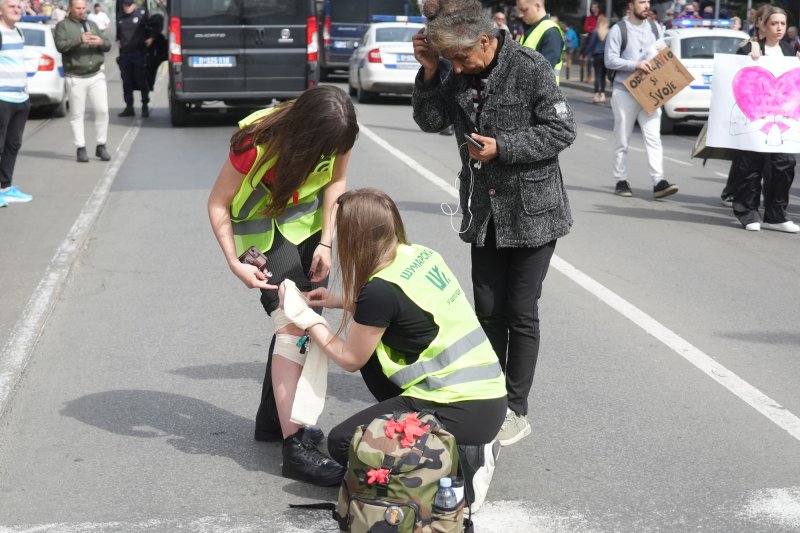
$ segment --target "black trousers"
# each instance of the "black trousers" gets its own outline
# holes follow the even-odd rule
[[[594,65],[595,78],[594,79],[594,93],[605,92],[606,84],[606,70],[604,62],[604,56],[600,54],[592,56],[592,61]]]
[[[438,418],[455,438],[459,445],[476,445],[488,443],[496,436],[504,419],[507,405],[506,397],[442,404],[401,396],[402,390],[394,384],[383,374],[377,356],[373,356],[360,371],[367,387],[379,403],[360,411],[339,424],[331,430],[328,436],[328,449],[330,456],[342,465],[346,465],[348,461],[348,450],[357,426],[368,424],[378,416],[393,413],[397,411],[410,412],[426,409],[433,410]]]
[[[132,52],[122,52],[117,59],[123,85],[123,94],[126,107],[133,107],[134,103],[134,90],[140,90],[142,105],[147,105],[149,102],[149,85],[147,80],[146,61],[146,57],[144,53]]]
[[[542,286],[556,244],[555,240],[537,248],[497,248],[494,225],[490,221],[484,248],[472,246],[472,279],[476,314],[498,357],[505,373],[509,408],[519,415],[526,415],[528,411],[527,399],[531,388],[538,356],[540,337],[538,310],[538,300],[541,296]]]
[[[270,271],[273,275],[270,279],[271,284],[279,284],[285,279],[292,279],[301,291],[307,291],[320,286],[327,286],[327,280],[321,283],[313,284],[309,281],[308,276],[313,258],[313,254],[321,239],[321,232],[316,233],[298,245],[288,242],[279,232],[275,230],[275,239],[271,248],[266,254]],[[260,440],[282,440],[282,435],[272,383],[271,374],[271,365],[275,342],[275,338],[273,334],[268,353],[268,357],[262,389],[261,401],[256,415],[255,428],[255,437]],[[279,306],[279,298],[276,290],[261,290],[261,302],[266,312],[270,314]]]
[[[20,103],[15,103],[0,101],[0,188],[6,188],[12,185],[13,177],[17,156],[22,144],[23,135],[26,122],[31,106],[30,100]]]
[[[781,223],[787,221],[786,210],[789,200],[789,193],[794,177],[796,163],[794,154],[750,152],[752,151],[737,151],[734,157],[729,175],[733,191],[733,210],[735,215],[743,225],[755,222],[760,222],[759,209],[762,192],[764,197],[764,210],[763,221],[769,223]]]

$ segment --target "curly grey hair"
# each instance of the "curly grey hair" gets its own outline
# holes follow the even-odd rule
[[[480,41],[480,37],[485,34],[491,38],[496,38],[499,34],[499,29],[489,15],[483,11],[481,4],[478,0],[426,0],[422,10],[428,20],[427,25],[427,36],[428,42],[432,49],[438,52],[446,50],[471,50],[477,47]]]

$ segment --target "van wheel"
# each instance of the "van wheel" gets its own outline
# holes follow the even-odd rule
[[[673,133],[676,121],[670,118],[662,111],[660,126],[660,133],[663,135],[669,135]]]
[[[175,127],[182,127],[186,125],[188,119],[189,111],[188,104],[174,100],[170,100],[169,105],[171,125]]]
[[[376,93],[365,91],[362,87],[360,77],[359,79],[359,83],[356,96],[359,103],[369,103],[373,101]]]
[[[52,107],[51,113],[52,117],[56,118],[60,118],[66,116],[68,109],[68,100],[67,95],[65,90],[62,100],[57,104]]]

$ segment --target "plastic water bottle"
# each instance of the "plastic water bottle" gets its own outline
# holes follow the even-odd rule
[[[439,488],[435,496],[433,504],[433,511],[441,513],[446,513],[455,510],[458,506],[458,499],[452,487],[452,481],[450,477],[442,477],[439,482]]]

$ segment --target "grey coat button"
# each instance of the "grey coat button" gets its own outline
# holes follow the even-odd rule
[[[492,197],[496,195],[495,189],[489,189],[488,194]]]

